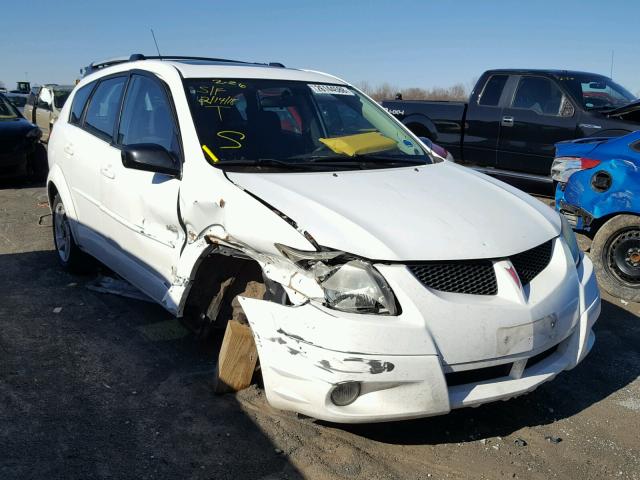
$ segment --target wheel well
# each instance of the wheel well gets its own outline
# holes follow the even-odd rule
[[[277,287],[263,276],[262,268],[259,263],[238,251],[226,250],[222,251],[216,250],[202,259],[191,282],[191,286],[184,306],[183,321],[202,338],[206,338],[215,329],[224,328],[228,320],[238,315],[239,305],[233,300],[239,295],[257,298],[274,298],[274,291]]]
[[[640,215],[634,212],[628,212],[622,211],[620,212],[615,212],[593,220],[590,225],[589,230],[589,237],[593,238],[598,230],[608,221],[613,218],[620,215],[632,215],[640,218]]]
[[[53,203],[55,196],[58,192],[57,188],[53,182],[49,182],[47,189],[48,198],[50,207],[51,206],[53,206]]]

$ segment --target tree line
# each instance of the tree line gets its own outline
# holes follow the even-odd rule
[[[399,92],[404,100],[437,100],[460,101],[466,101],[469,95],[470,89],[460,82],[449,87],[434,87],[427,89],[417,87],[403,88],[399,88],[388,83],[384,83],[379,85],[373,85],[366,81],[363,81],[356,84],[358,88],[377,101],[394,99]]]

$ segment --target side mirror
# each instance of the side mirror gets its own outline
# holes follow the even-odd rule
[[[121,155],[123,166],[128,168],[166,174],[176,177],[180,175],[180,170],[177,165],[177,162],[172,154],[162,146],[155,144],[135,144],[122,147]]]

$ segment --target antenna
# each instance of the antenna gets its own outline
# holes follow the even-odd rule
[[[150,30],[156,47],[158,55],[161,61],[162,59],[162,58],[158,45],[153,29],[151,28]]]
[[[613,72],[614,54],[614,50],[612,50],[611,53],[611,57],[610,74],[610,78],[613,79]]]

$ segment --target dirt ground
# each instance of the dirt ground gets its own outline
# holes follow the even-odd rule
[[[50,223],[44,188],[5,184],[0,185],[0,479],[90,479],[94,478],[177,479],[498,479],[502,478],[569,479],[640,478],[640,306],[605,296],[594,349],[580,366],[526,396],[473,409],[458,410],[446,416],[398,423],[354,426],[330,425],[269,408],[260,389],[255,386],[236,395],[215,396],[212,391],[212,375],[216,358],[215,346],[198,343],[178,322],[157,305],[86,289],[92,278],[73,276],[59,269],[52,247]]]

